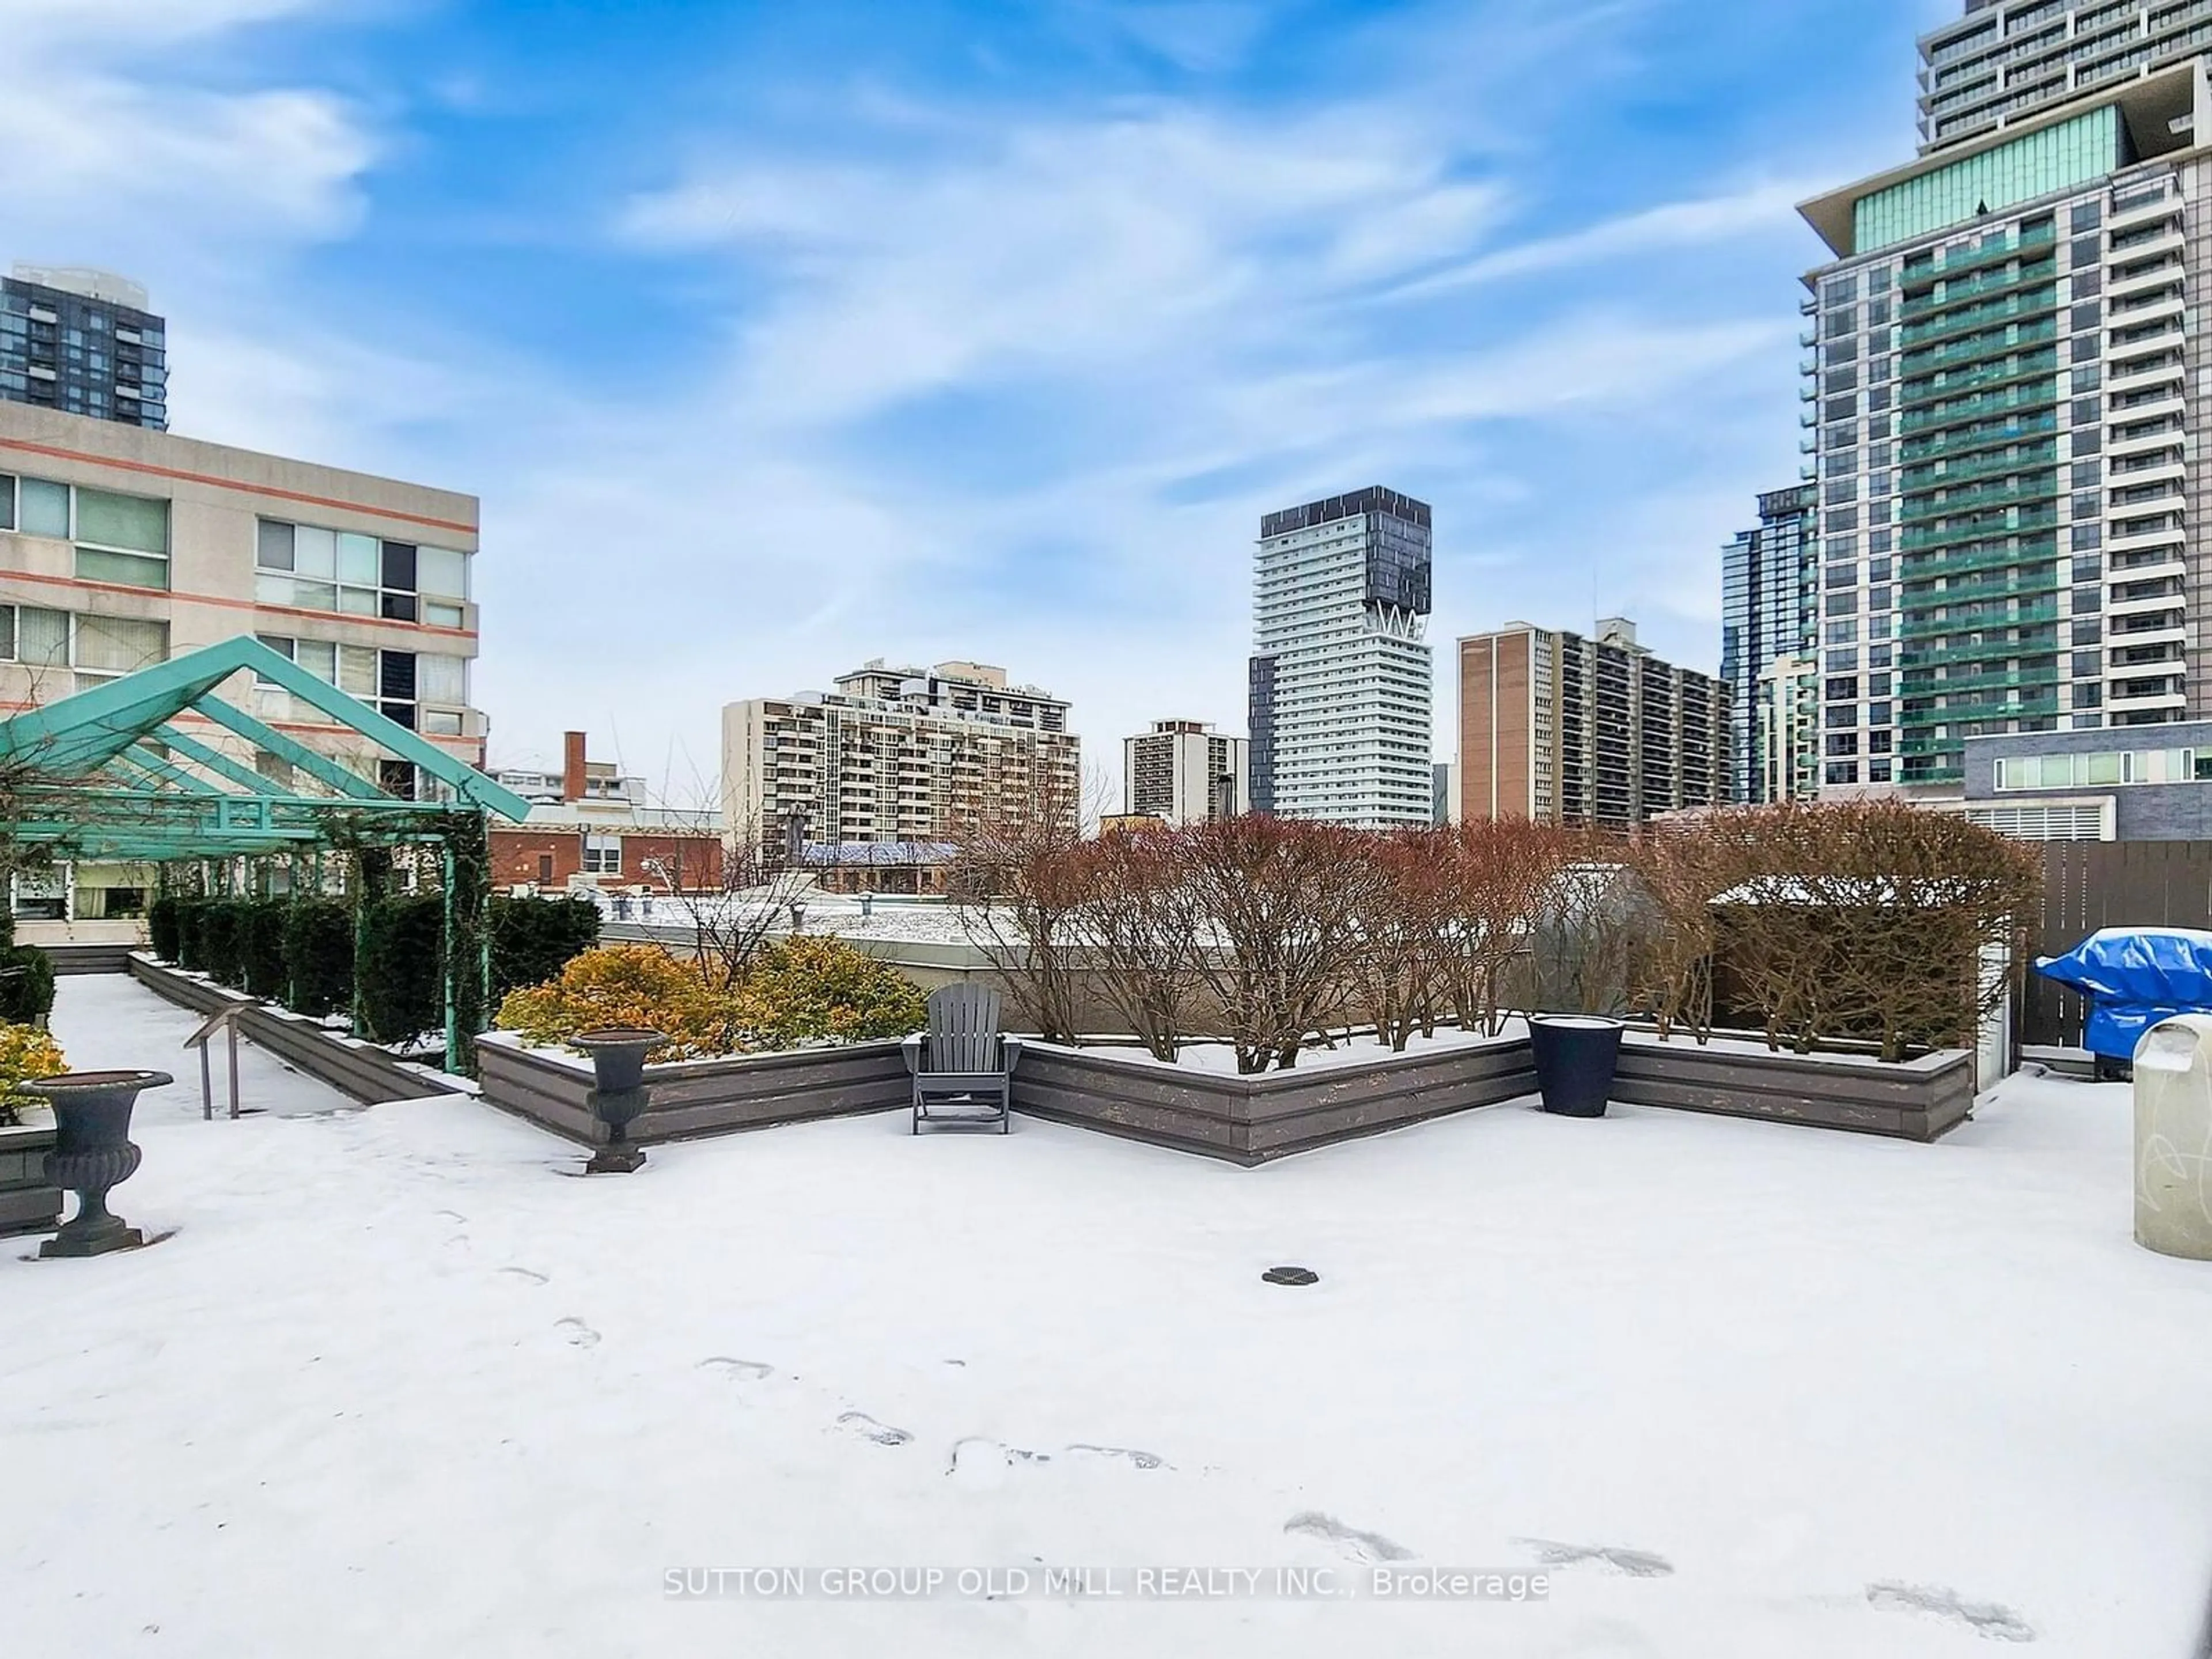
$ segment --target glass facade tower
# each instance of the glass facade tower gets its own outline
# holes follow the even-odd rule
[[[1425,632],[1431,600],[1431,511],[1427,505],[1388,489],[1372,488],[1265,515],[1255,567],[1255,650],[1249,664],[1251,800],[1255,810],[1373,828],[1428,824],[1432,816],[1432,668]]]
[[[1797,659],[1811,653],[1818,629],[1817,488],[1808,483],[1759,496],[1759,526],[1740,533],[1723,551],[1723,642],[1721,673],[1739,716],[1731,736],[1725,783],[1728,799],[1763,803],[1802,793],[1793,782],[1801,769],[1786,764],[1787,744],[1778,751],[1786,763],[1777,769],[1777,745],[1754,715],[1761,704],[1761,686],[1778,658]]]
[[[1923,154],[1949,149],[2034,119],[2059,105],[2114,90],[2212,49],[2212,0],[1968,0],[1962,20],[1932,32],[1920,40],[1919,126]]]
[[[0,279],[0,399],[160,429],[167,429],[166,321],[148,310],[148,295],[138,285],[106,273],[83,270],[51,270],[18,264],[12,276]]]
[[[2195,64],[2135,80],[2095,108],[2052,111],[1804,206],[1838,258],[1808,276],[1803,423],[1819,494],[1820,785],[1955,794],[1968,737],[2166,722],[2190,716],[2203,684],[2186,615],[2198,568],[2187,532],[2196,452],[2190,276],[2211,250],[2212,167],[2190,144],[2204,125]],[[2019,5],[1984,8],[2009,23]]]

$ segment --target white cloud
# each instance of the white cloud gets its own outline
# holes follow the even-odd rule
[[[168,0],[155,8],[115,0],[20,0],[9,9],[9,87],[0,104],[0,150],[12,158],[1,223],[15,255],[60,264],[90,260],[137,266],[210,267],[279,242],[343,235],[359,218],[358,182],[377,150],[361,114],[337,96],[315,88],[210,88],[184,77],[157,47],[222,34],[307,8],[305,0]]]
[[[1572,233],[1538,239],[1482,254],[1462,264],[1425,276],[1393,290],[1389,298],[1424,297],[1492,281],[1541,274],[1664,249],[1704,246],[1742,236],[1799,230],[1795,205],[1819,187],[1802,181],[1759,183],[1734,192],[1641,210]]]

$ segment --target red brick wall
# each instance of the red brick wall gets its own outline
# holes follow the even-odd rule
[[[563,886],[581,872],[584,831],[538,827],[503,828],[495,825],[489,834],[491,880],[496,889],[526,884]],[[594,878],[603,884],[618,886],[647,885],[659,889],[665,884],[644,868],[647,860],[665,860],[685,889],[714,888],[720,881],[722,848],[719,836],[623,833],[621,874]]]

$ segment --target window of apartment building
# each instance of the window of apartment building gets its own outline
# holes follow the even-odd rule
[[[2002,791],[2121,786],[2212,781],[2212,755],[2185,748],[2175,750],[2063,754],[2000,757],[1996,763],[1995,787]]]
[[[75,574],[80,580],[143,588],[166,589],[169,586],[169,504],[167,500],[118,494],[34,478],[0,475],[0,529],[76,542]]]
[[[257,598],[263,604],[459,629],[465,626],[470,556],[453,550],[383,539],[369,535],[264,519],[257,524]]]
[[[583,837],[582,867],[585,873],[605,875],[619,875],[622,872],[621,840],[618,836],[586,835]]]
[[[310,673],[374,707],[399,725],[432,735],[458,736],[463,733],[467,698],[467,659],[453,656],[384,650],[295,637],[261,635],[260,641]]]
[[[0,660],[14,661],[28,668],[71,672],[64,691],[82,690],[167,659],[168,623],[23,606],[0,605]]]

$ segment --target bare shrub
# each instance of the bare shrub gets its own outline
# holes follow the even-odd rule
[[[1375,866],[1364,856],[1360,832],[1318,823],[1254,815],[1189,826],[1180,836],[1193,896],[1212,923],[1213,947],[1198,953],[1200,977],[1220,1006],[1240,1073],[1292,1068],[1307,1036],[1334,1023],[1346,1006],[1346,969],[1358,943],[1358,918]]]
[[[718,859],[698,850],[690,868],[683,867],[680,843],[673,860],[659,860],[647,871],[663,883],[666,899],[692,933],[692,954],[703,978],[714,990],[729,992],[745,981],[771,936],[789,927],[792,906],[815,888],[813,877],[792,861],[782,827],[755,818],[737,823],[726,832]]]
[[[1080,834],[1080,803],[1048,788],[1018,813],[976,822],[957,836],[948,885],[963,931],[995,970],[1026,1023],[1048,1042],[1073,1042],[1077,1034],[1080,913],[1089,896],[1091,871]]]
[[[1452,913],[1444,927],[1443,990],[1464,1029],[1494,1036],[1499,1030],[1509,1000],[1509,974],[1517,963],[1525,963],[1531,950],[1531,918],[1568,860],[1576,838],[1571,832],[1524,818],[1474,821],[1439,833],[1432,843],[1447,863]]]
[[[1200,954],[1211,947],[1212,927],[1188,877],[1187,842],[1178,830],[1151,827],[1112,830],[1084,848],[1077,925],[1101,998],[1125,1020],[1154,1057],[1172,1062],[1188,1031],[1192,1007],[1206,981]]]
[[[1362,837],[1357,852],[1360,866],[1346,884],[1358,940],[1348,959],[1348,988],[1360,1011],[1395,1052],[1406,1049],[1415,1030],[1433,1033],[1438,1007],[1456,960],[1459,892],[1455,838],[1449,830],[1402,831]]]

